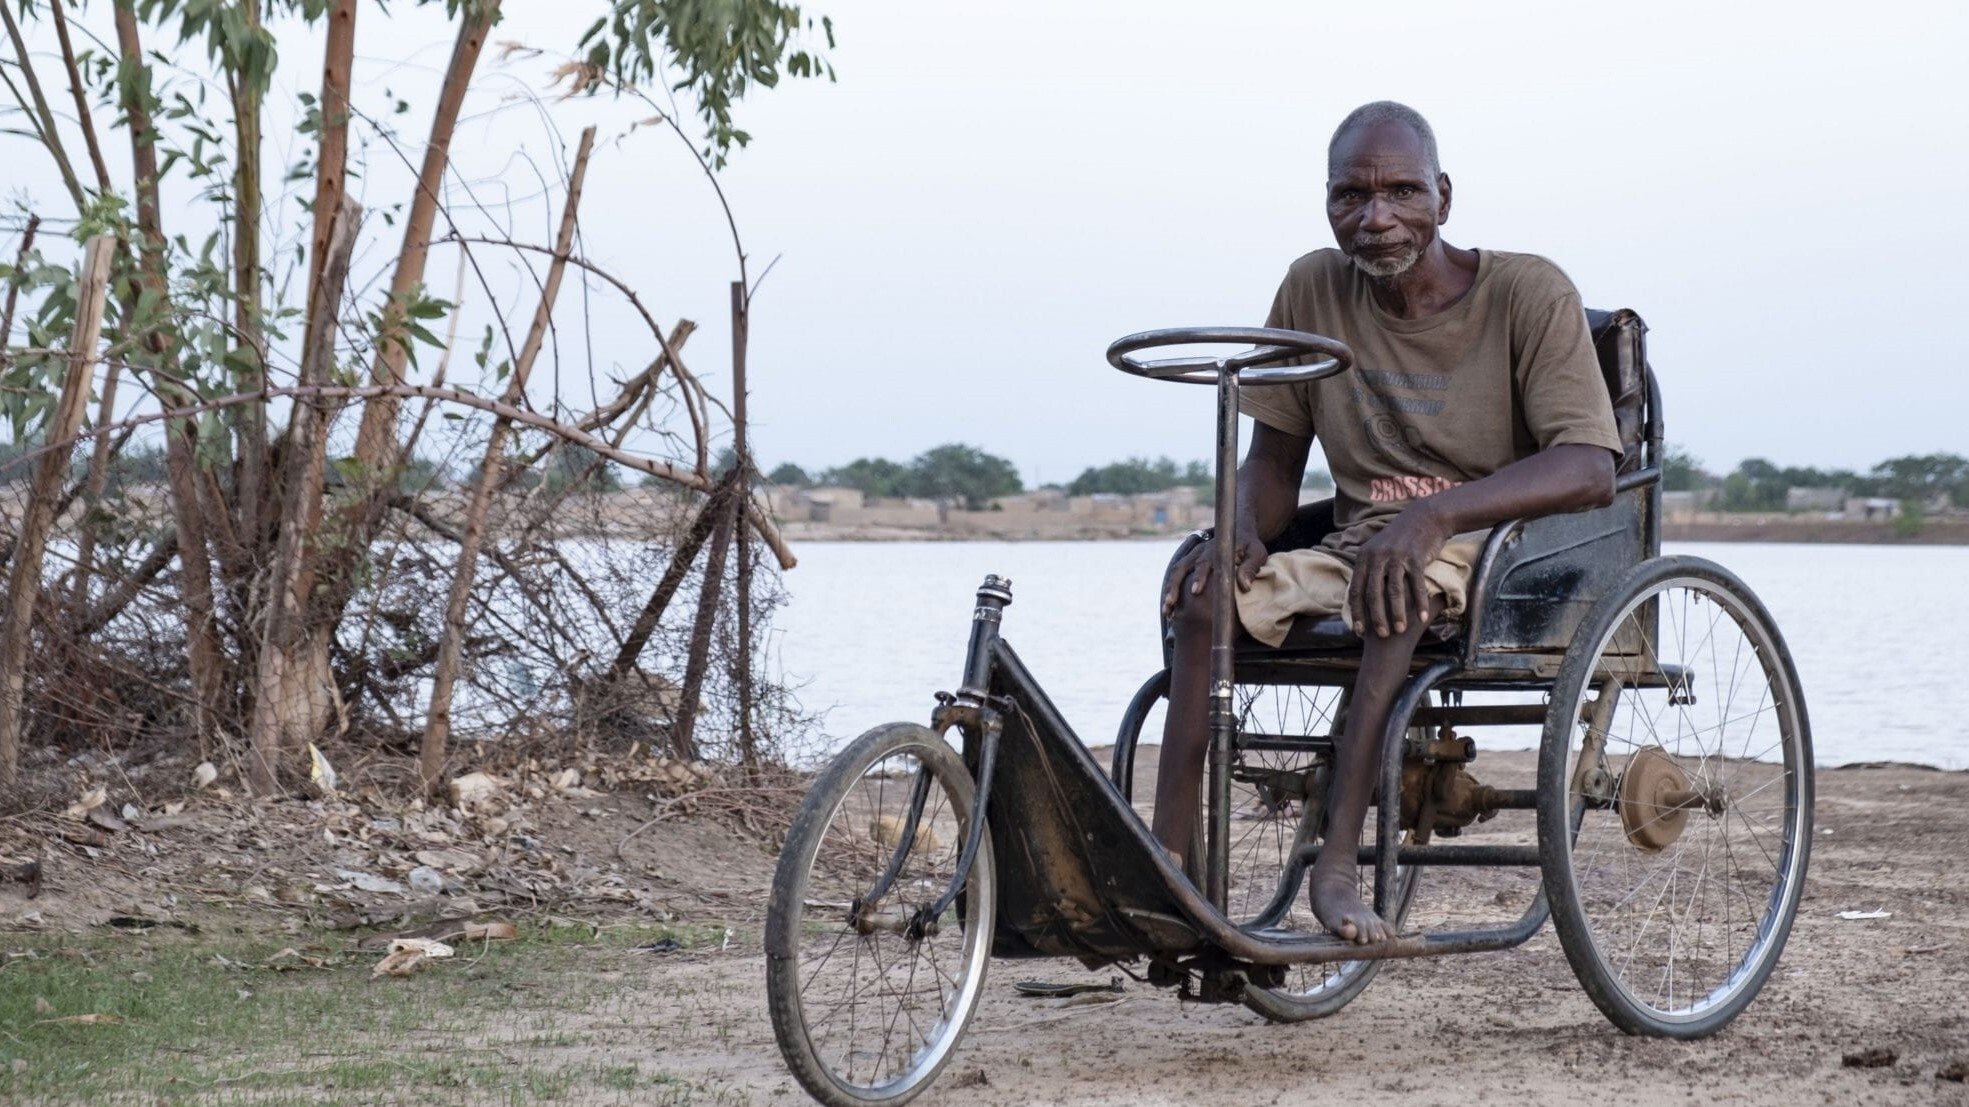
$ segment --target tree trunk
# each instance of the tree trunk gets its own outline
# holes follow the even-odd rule
[[[419,758],[420,780],[426,790],[435,792],[442,778],[451,726],[450,711],[462,656],[465,619],[490,503],[504,467],[504,447],[512,422],[502,416],[494,420],[466,516],[463,540],[447,603],[445,622],[434,673],[434,682]],[[577,229],[577,213],[596,129],[592,126],[583,130],[571,174],[556,244],[530,331],[511,371],[502,400],[515,405],[523,399],[527,381],[552,320],[552,312]]]
[[[38,460],[10,570],[5,623],[0,626],[0,796],[10,792],[17,774],[24,703],[25,666],[35,607],[42,590],[41,576],[47,537],[55,521],[55,507],[72,452],[72,439],[83,421],[94,373],[96,347],[100,341],[114,238],[98,234],[85,247],[74,327],[69,344],[69,364],[58,403],[47,425],[47,451]]]
[[[226,680],[224,663],[217,642],[205,506],[199,493],[195,427],[188,418],[166,423],[166,464],[180,568],[179,588],[187,634],[187,659],[194,695],[194,725],[203,753],[219,722]],[[139,37],[136,11],[131,0],[118,0],[113,9],[121,63],[133,71],[118,82],[126,129],[130,135],[139,233],[139,283],[160,312],[167,312],[169,289],[163,257],[165,240],[161,224],[155,134],[149,103],[149,73]],[[198,400],[184,388],[175,371],[175,340],[168,328],[152,325],[144,336],[147,351],[156,361],[151,367],[155,389],[167,407],[190,407]],[[141,298],[134,289],[124,302],[123,323],[127,328],[144,324],[134,316]]]
[[[392,280],[370,379],[377,384],[401,384],[408,354],[405,302],[421,289],[451,142],[470,80],[490,28],[498,13],[499,0],[468,2],[441,89],[414,196],[404,221],[404,242]],[[393,461],[397,438],[398,398],[381,394],[365,406],[357,437],[355,456],[375,481],[386,479],[382,471]]]
[[[238,375],[241,390],[265,387],[267,350],[262,324],[260,224],[262,220],[261,154],[263,94],[260,83],[248,70],[242,59],[232,58],[229,63],[236,141],[232,229],[234,334],[247,365]],[[262,526],[267,464],[266,404],[245,405],[234,422],[237,493],[232,502],[238,518],[228,575],[237,582],[250,576],[261,558]],[[260,0],[250,0],[240,8],[249,35],[260,28]]]
[[[318,400],[296,399],[287,436],[285,475],[272,583],[263,602],[264,627],[258,657],[250,736],[249,783],[259,795],[276,791],[281,751],[298,748],[321,734],[336,702],[327,641],[319,636],[307,616],[312,605],[312,577],[303,571],[313,545],[314,528],[310,525],[320,508],[326,467],[326,420]],[[347,275],[361,209],[346,200],[337,213],[309,317],[312,322],[303,350],[301,383],[321,384],[333,364],[337,317],[333,307],[340,299]]]

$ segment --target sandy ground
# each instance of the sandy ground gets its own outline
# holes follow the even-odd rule
[[[1778,970],[1756,1002],[1729,1029],[1706,1041],[1687,1043],[1630,1038],[1613,1029],[1580,991],[1549,926],[1527,945],[1508,952],[1392,964],[1355,1003],[1326,1021],[1273,1026],[1242,1007],[1197,1005],[1130,981],[1122,997],[1102,1004],[1024,998],[1011,990],[1014,980],[1107,981],[1071,962],[995,962],[970,1032],[925,1102],[957,1104],[1088,1103],[1304,1103],[1330,1096],[1422,1103],[1568,1103],[1590,1098],[1631,1103],[1969,1103],[1969,1086],[1938,1078],[1938,1070],[1969,1059],[1969,893],[1957,874],[1969,819],[1969,775],[1892,766],[1821,771],[1812,869],[1795,929]],[[761,957],[706,955],[679,960],[668,971],[684,993],[725,995],[732,1005],[730,1037],[707,1050],[680,1043],[662,1054],[666,1069],[760,1102],[804,1099],[780,1063],[764,1010]],[[1437,870],[1423,886],[1416,919],[1477,907],[1513,916],[1531,892],[1529,872],[1507,885],[1478,872]],[[1477,775],[1513,785],[1531,765],[1530,755],[1492,754]],[[1897,1062],[1870,1070],[1843,1065],[1844,1055],[1878,1047],[1896,1052]],[[1854,908],[1889,910],[1884,921],[1847,921],[1837,913]],[[674,1014],[659,1006],[648,1013],[655,1026]],[[1504,836],[1504,816],[1485,830]]]
[[[1307,1103],[1341,1095],[1417,1104],[1725,1101],[1750,1104],[1969,1103],[1969,1085],[1938,1079],[1939,1070],[1969,1062],[1969,897],[1960,875],[1969,828],[1969,774],[1891,766],[1821,771],[1811,874],[1788,950],[1763,994],[1733,1026],[1705,1042],[1683,1043],[1625,1037],[1581,993],[1550,929],[1511,952],[1392,964],[1354,1004],[1323,1022],[1273,1026],[1243,1007],[1195,1005],[1129,980],[1122,995],[1098,1003],[1022,998],[1010,986],[1018,979],[1106,982],[1112,974],[1061,961],[993,962],[972,1027],[925,1104]],[[732,926],[730,945],[656,957],[597,945],[580,985],[536,996],[540,1017],[571,1036],[584,1063],[632,1066],[698,1092],[676,1102],[792,1103],[806,1100],[781,1061],[766,1014],[760,928],[774,857],[712,820],[688,820],[633,839],[623,855],[631,887],[648,884],[652,912]],[[1423,925],[1448,916],[1513,918],[1535,888],[1532,872],[1431,871],[1411,921]],[[645,817],[639,796],[620,794],[543,819],[538,833],[575,866],[586,864]],[[52,921],[120,892],[114,866],[55,870],[37,907]],[[1525,786],[1530,755],[1484,754],[1474,769],[1488,784]],[[565,1062],[569,1051],[502,1040],[496,1053],[517,1069]],[[1529,816],[1503,815],[1468,841],[1524,835]],[[1890,1049],[1897,1060],[1880,1068],[1845,1067],[1845,1054]],[[1889,910],[1888,919],[1848,922],[1837,913],[1852,908]],[[638,1102],[640,1097],[592,1093],[597,1102]],[[0,887],[9,912],[30,906]],[[137,870],[155,889],[165,876]]]

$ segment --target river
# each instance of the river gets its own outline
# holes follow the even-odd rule
[[[1003,630],[1084,741],[1109,743],[1129,696],[1161,663],[1156,637],[1156,591],[1173,542],[809,542],[797,549],[801,564],[783,578],[791,600],[776,615],[769,663],[796,685],[801,706],[819,716],[827,744],[839,746],[870,725],[896,719],[926,720],[937,690],[954,688],[961,667],[974,590],[986,572],[1012,577],[1015,597]],[[1961,666],[1969,657],[1962,584],[1969,579],[1969,547],[1673,543],[1664,552],[1703,556],[1736,571],[1769,607],[1794,656],[1812,721],[1816,757],[1822,765],[1899,760],[1952,769],[1969,768],[1969,697]],[[1531,745],[1536,731],[1484,735],[1497,748]]]

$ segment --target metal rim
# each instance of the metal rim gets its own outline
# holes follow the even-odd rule
[[[961,1036],[966,1020],[981,994],[990,947],[990,926],[978,922],[995,918],[995,885],[988,834],[982,842],[967,889],[962,927],[948,927],[917,943],[883,930],[856,936],[844,920],[827,951],[814,964],[803,947],[795,969],[801,1030],[808,1051],[839,1089],[859,1101],[887,1102],[912,1093],[932,1080]],[[919,771],[930,771],[933,783],[921,818],[935,836],[930,851],[938,863],[915,872],[906,860],[895,891],[918,889],[929,900],[942,890],[954,868],[963,823],[956,791],[934,767],[941,758],[911,753],[931,749],[922,742],[910,742],[885,751],[862,771],[828,811],[814,852],[806,859],[801,902],[792,905],[791,934],[806,935],[808,908],[812,902],[820,853],[834,835],[835,824],[859,788],[876,779],[877,798],[869,825],[886,816],[901,820],[906,813],[910,788],[883,765],[913,755]],[[840,1006],[815,1018],[808,995],[818,973],[845,951],[851,959],[851,1003],[862,996],[860,981],[865,960],[875,971],[872,986],[886,999],[899,964],[894,955],[883,965],[884,948],[909,957],[902,993],[886,1022],[875,1020],[883,1029],[883,1044],[868,1082],[856,1081],[855,1046],[861,1016],[851,1012],[846,1065],[828,1059],[814,1033],[840,1016]],[[918,961],[928,960],[930,984],[953,983],[955,988],[940,987],[938,1016],[928,1029],[921,1027],[903,1005],[916,993]],[[899,1030],[916,1034],[921,1042],[895,1076],[879,1079],[890,1041]],[[954,979],[924,947],[951,932],[963,935]],[[869,883],[879,871],[879,864],[865,874]],[[883,800],[901,800],[887,811]],[[854,838],[851,825],[844,836]]]
[[[1569,718],[1582,719],[1594,692],[1610,675],[1635,674],[1620,691],[1606,735],[1607,769],[1656,747],[1696,783],[1726,796],[1720,812],[1695,811],[1673,843],[1655,852],[1636,846],[1632,812],[1624,822],[1618,805],[1589,811],[1579,788],[1582,726],[1566,741],[1566,778],[1573,831],[1563,841],[1566,877],[1606,983],[1633,1009],[1669,1026],[1699,1023],[1759,985],[1781,948],[1803,884],[1801,849],[1808,847],[1803,774],[1809,773],[1806,729],[1798,693],[1780,644],[1760,612],[1733,591],[1699,575],[1678,573],[1627,600],[1593,647],[1594,676],[1580,681]],[[1606,881],[1627,891],[1606,902],[1593,877],[1617,871]],[[1650,687],[1638,674],[1664,671],[1664,660],[1681,674]],[[1654,603],[1659,631],[1650,636],[1636,613]],[[1641,652],[1609,652],[1609,646],[1625,631]],[[1617,930],[1641,916],[1623,950]],[[1782,757],[1776,766],[1761,759],[1775,753]],[[1617,794],[1618,778],[1601,783]],[[1778,732],[1762,731],[1767,717]]]

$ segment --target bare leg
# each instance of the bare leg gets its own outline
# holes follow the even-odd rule
[[[1152,828],[1155,836],[1172,854],[1187,854],[1195,827],[1199,786],[1209,742],[1210,612],[1206,596],[1190,596],[1185,588],[1170,621],[1175,635],[1163,744],[1160,753]]]
[[[1381,741],[1392,706],[1407,679],[1410,660],[1425,627],[1441,613],[1441,600],[1432,600],[1429,619],[1411,619],[1405,632],[1380,639],[1369,632],[1338,751],[1330,790],[1326,837],[1308,877],[1313,909],[1320,922],[1340,938],[1366,945],[1392,939],[1396,932],[1363,901],[1357,887],[1357,855],[1366,808],[1373,791],[1382,757]]]

